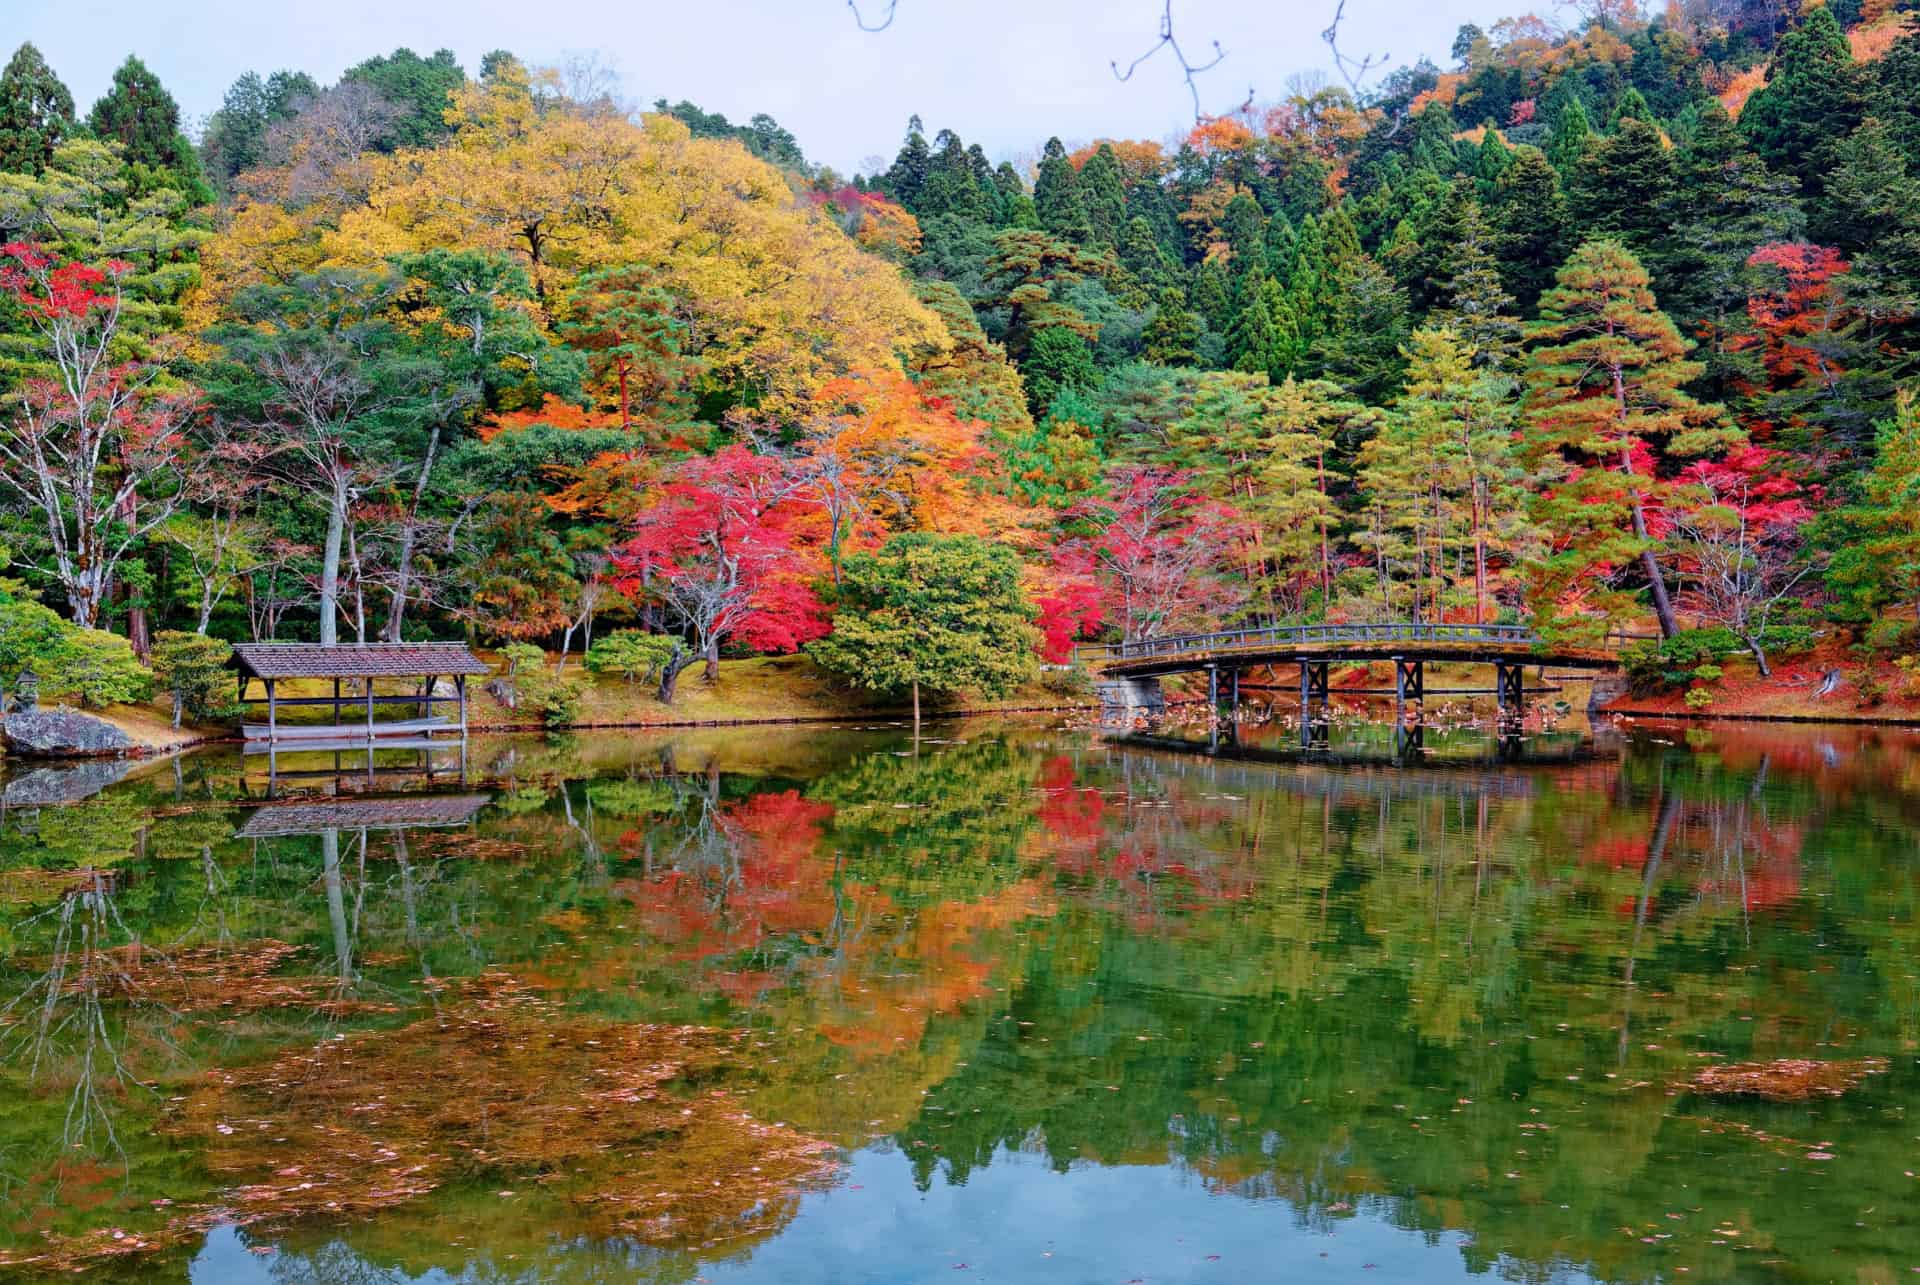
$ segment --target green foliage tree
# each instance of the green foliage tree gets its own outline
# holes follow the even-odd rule
[[[1078,174],[1069,160],[1060,139],[1048,138],[1044,147],[1035,182],[1034,199],[1041,227],[1053,235],[1078,243],[1086,243],[1093,238],[1093,228]]]
[[[618,630],[594,641],[587,651],[584,663],[589,672],[596,674],[609,673],[619,674],[630,684],[643,680],[651,680],[671,657],[678,640],[637,630]]]
[[[119,143],[126,163],[191,175],[198,170],[193,148],[181,132],[179,106],[157,77],[138,57],[131,55],[114,73],[109,91],[93,105],[87,126],[96,139]]]
[[[911,533],[893,537],[877,552],[856,554],[846,561],[834,633],[808,647],[820,663],[865,688],[884,693],[911,691],[915,723],[920,722],[922,686],[938,691],[973,690],[992,697],[1005,694],[1032,674],[1037,633],[1032,624],[1034,612],[1021,589],[1019,561],[1010,548],[974,537]]]
[[[1913,616],[1907,624],[1920,631],[1920,405],[1911,389],[1902,389],[1895,398],[1892,416],[1879,423],[1874,464],[1861,478],[1858,497],[1829,518],[1826,542],[1833,550],[1828,572],[1828,583],[1848,602],[1859,617],[1870,619],[1883,611],[1898,609]]]
[[[161,630],[155,636],[151,658],[155,680],[171,698],[173,727],[180,728],[184,716],[202,722],[229,716],[233,708],[231,671],[226,667],[233,648],[226,642],[193,632]]]
[[[1555,273],[1565,254],[1568,214],[1559,174],[1541,151],[1531,147],[1517,148],[1514,161],[1495,183],[1487,211],[1503,281],[1523,316],[1532,315],[1540,295],[1553,283]]]
[[[1818,201],[1825,187],[1828,143],[1851,132],[1865,108],[1867,85],[1842,28],[1829,7],[1823,5],[1810,8],[1799,27],[1782,38],[1769,69],[1766,83],[1749,97],[1740,115],[1740,126],[1755,151],[1771,170],[1795,177],[1808,201]]]
[[[31,42],[21,44],[0,73],[0,171],[37,175],[45,169],[60,142],[73,131],[76,111],[71,94]]]
[[[370,141],[373,149],[381,151],[434,146],[451,130],[446,118],[451,93],[466,83],[466,75],[452,51],[442,48],[426,59],[403,46],[389,55],[374,56],[344,72],[341,83],[365,85],[395,110]]]
[[[1044,412],[1064,389],[1088,389],[1099,381],[1090,346],[1081,334],[1068,326],[1047,326],[1032,334],[1026,357],[1021,366],[1030,408],[1036,417]]]

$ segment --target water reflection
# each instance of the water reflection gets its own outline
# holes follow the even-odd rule
[[[0,824],[3,1083],[14,1105],[0,1117],[0,1261],[150,1278],[407,1279],[437,1270],[474,1279],[829,1280],[822,1258],[845,1257],[847,1278],[914,1281],[967,1266],[1011,1279],[1305,1277],[1588,1274],[1606,1280],[1794,1274],[1886,1279],[1920,1265],[1909,1110],[1918,1106],[1920,738],[1904,732],[1637,728],[1598,738],[1530,728],[1519,757],[1475,729],[1432,724],[1411,756],[1401,728],[1335,720],[1323,747],[1299,748],[1296,728],[1240,725],[1227,745],[1026,725],[966,726],[916,740],[897,728],[475,742],[466,784],[406,793],[325,779],[268,803],[256,762],[218,753],[138,770],[83,802],[8,810]],[[1687,1087],[1702,1065],[1780,1058],[1886,1059],[1885,1069],[1839,1098],[1773,1103],[1712,1098]],[[827,1144],[849,1167],[822,1187],[808,1157]],[[746,1202],[694,1201],[719,1174]],[[691,1120],[662,1134],[661,1102]]]

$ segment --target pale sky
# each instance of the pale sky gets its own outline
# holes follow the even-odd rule
[[[1191,99],[1164,51],[1121,85],[1108,62],[1125,64],[1155,41],[1162,0],[900,0],[892,27],[875,35],[860,31],[843,0],[136,0],[0,0],[0,59],[24,38],[38,45],[86,111],[129,51],[137,53],[157,72],[194,123],[217,107],[227,86],[245,70],[303,69],[324,84],[366,57],[405,45],[423,54],[450,47],[471,74],[486,51],[506,47],[533,65],[595,51],[620,73],[624,96],[635,102],[687,99],[738,122],[764,110],[796,134],[808,157],[849,174],[871,155],[892,156],[910,113],[919,112],[930,131],[949,126],[997,159],[1033,153],[1051,132],[1072,143],[1100,136],[1162,138],[1192,122]],[[1203,109],[1222,112],[1242,102],[1250,86],[1261,99],[1278,97],[1293,73],[1333,70],[1320,36],[1338,0],[1174,0],[1175,30],[1196,62],[1219,40],[1229,56],[1200,80]],[[1444,66],[1457,26],[1470,20],[1485,25],[1522,7],[1518,0],[1348,0],[1342,44],[1349,53],[1390,53],[1393,66],[1427,53]],[[861,0],[871,21],[886,0]]]

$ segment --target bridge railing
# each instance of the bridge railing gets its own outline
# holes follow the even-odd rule
[[[1347,623],[1271,626],[1149,638],[1119,643],[1089,646],[1078,649],[1084,654],[1100,660],[1134,660],[1235,647],[1300,646],[1347,642],[1366,643],[1496,643],[1508,645],[1537,646],[1544,641],[1527,625],[1392,622],[1388,623]]]

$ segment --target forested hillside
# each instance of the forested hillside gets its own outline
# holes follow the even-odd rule
[[[1168,140],[1037,138],[1035,163],[991,159],[958,122],[914,121],[884,173],[837,175],[765,115],[740,126],[687,102],[628,110],[589,66],[543,71],[496,52],[470,75],[450,54],[374,56],[325,87],[302,73],[243,74],[193,143],[166,88],[134,57],[87,115],[30,45],[0,75],[0,481],[15,577],[0,608],[1,680],[30,660],[105,698],[136,686],[155,637],[369,639],[462,636],[578,649],[614,628],[665,672],[730,651],[791,651],[847,631],[817,654],[872,687],[1005,685],[1018,667],[952,659],[925,671],[879,664],[904,614],[967,614],[913,586],[969,584],[993,648],[1065,658],[1074,642],[1233,623],[1333,619],[1528,621],[1568,639],[1658,625],[1668,666],[1803,646],[1816,630],[1880,655],[1912,652],[1920,635],[1920,411],[1909,394],[1920,316],[1920,17],[1884,0],[1680,0],[1655,17],[1607,0],[1567,28],[1529,16],[1461,30],[1451,50],[1353,92],[1313,79]]]

